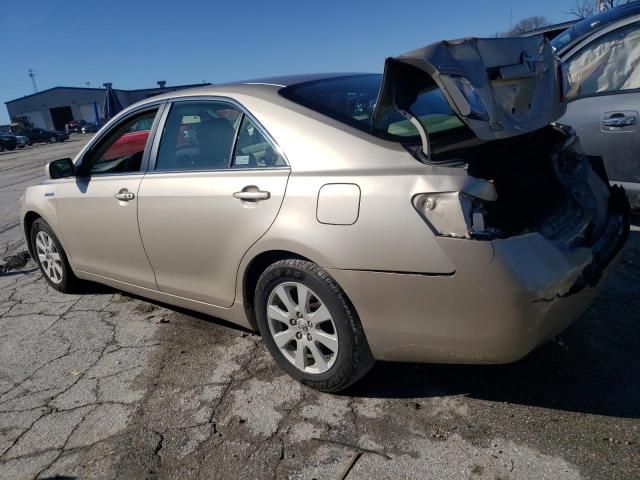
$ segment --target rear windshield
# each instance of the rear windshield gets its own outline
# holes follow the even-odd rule
[[[295,102],[342,122],[382,138],[407,144],[419,144],[420,138],[416,128],[398,112],[391,112],[373,127],[371,120],[382,81],[382,74],[371,74],[329,78],[290,86],[279,91],[283,96]],[[433,88],[423,91],[411,107],[411,111],[417,116],[429,134],[432,150],[448,147],[473,137],[473,133],[460,119],[450,107],[440,89],[435,86]]]

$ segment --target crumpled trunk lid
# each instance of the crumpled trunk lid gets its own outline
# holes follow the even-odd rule
[[[563,93],[568,86],[564,80],[564,70],[547,40],[542,37],[482,39],[472,38],[451,41],[442,41],[386,60],[383,80],[376,108],[373,114],[373,125],[393,109],[407,111],[421,91],[433,87],[434,82],[443,92],[449,104],[478,138],[485,140],[507,138],[540,129],[561,117],[565,111]]]

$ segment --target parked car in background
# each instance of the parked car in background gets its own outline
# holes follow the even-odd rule
[[[11,134],[0,133],[0,151],[9,150],[15,150],[17,144],[17,140],[15,136]]]
[[[81,127],[81,133],[85,134],[90,133],[94,133],[98,131],[98,127],[99,126],[94,123],[87,123]]]
[[[73,120],[66,125],[66,132],[69,133],[80,133],[83,126],[88,123],[85,120],[81,119],[79,120]]]
[[[28,128],[16,133],[28,137],[31,143],[50,143],[63,142],[69,138],[68,134],[64,132],[54,131],[37,128]]]
[[[584,150],[587,154],[602,157],[610,180],[625,187],[633,210],[640,210],[640,2],[632,2],[576,23],[552,41],[552,45],[566,65],[571,84],[566,114],[558,121],[571,126],[578,132]]]
[[[494,364],[515,361],[571,324],[587,308],[618,261],[629,232],[628,203],[621,187],[610,186],[600,159],[583,155],[574,130],[554,123],[565,111],[559,65],[547,39],[533,38],[469,39],[438,43],[386,60],[384,75],[348,74],[294,76],[177,91],[149,98],[122,111],[92,138],[75,158],[50,162],[46,182],[28,188],[20,201],[21,221],[29,249],[50,286],[62,292],[72,292],[84,278],[163,302],[197,310],[260,331],[265,345],[281,368],[305,384],[324,391],[342,390],[364,375],[376,360]]]
[[[28,137],[20,135],[16,135],[17,147],[20,148],[24,148],[24,147],[32,145],[32,143]]]

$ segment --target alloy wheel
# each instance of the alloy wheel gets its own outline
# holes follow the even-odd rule
[[[35,243],[37,256],[42,269],[49,280],[55,284],[60,284],[63,279],[63,267],[61,258],[51,237],[46,232],[41,230],[36,235],[36,239]]]
[[[279,285],[270,293],[267,305],[266,315],[270,332],[276,345],[285,358],[297,368],[305,373],[318,374],[328,371],[336,361],[339,346],[337,330],[330,312],[319,296],[306,286],[297,282],[287,282]]]
[[[55,136],[51,136],[49,140],[51,144],[52,143],[56,143],[57,142],[57,138]]]

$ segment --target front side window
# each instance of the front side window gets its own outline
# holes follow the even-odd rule
[[[231,160],[232,151],[237,130],[242,117],[240,110],[228,103],[216,101],[187,101],[173,103],[164,127],[156,161],[156,170],[211,170],[228,168]]]
[[[640,23],[635,23],[608,33],[595,40],[577,53],[567,62],[571,87],[567,98],[573,98],[607,92],[614,92],[640,88],[640,69],[638,65],[640,61]]]
[[[232,165],[233,168],[264,168],[286,166],[286,162],[282,156],[248,116],[244,115],[238,135]]]
[[[374,134],[385,139],[409,144],[418,143],[420,139],[416,128],[398,112],[393,111],[372,127],[372,119],[383,76],[376,74],[324,79],[303,84],[293,85],[281,90],[281,94],[293,101],[357,128]],[[435,84],[430,88],[424,89],[410,108],[424,126],[429,134],[433,149],[452,145],[459,141],[468,139],[474,135],[451,108],[440,89]]]
[[[111,131],[97,146],[83,163],[92,175],[138,172],[141,168],[143,155],[152,124],[158,111],[157,108],[145,112],[125,120]],[[137,125],[145,126],[146,128],[135,129]]]

